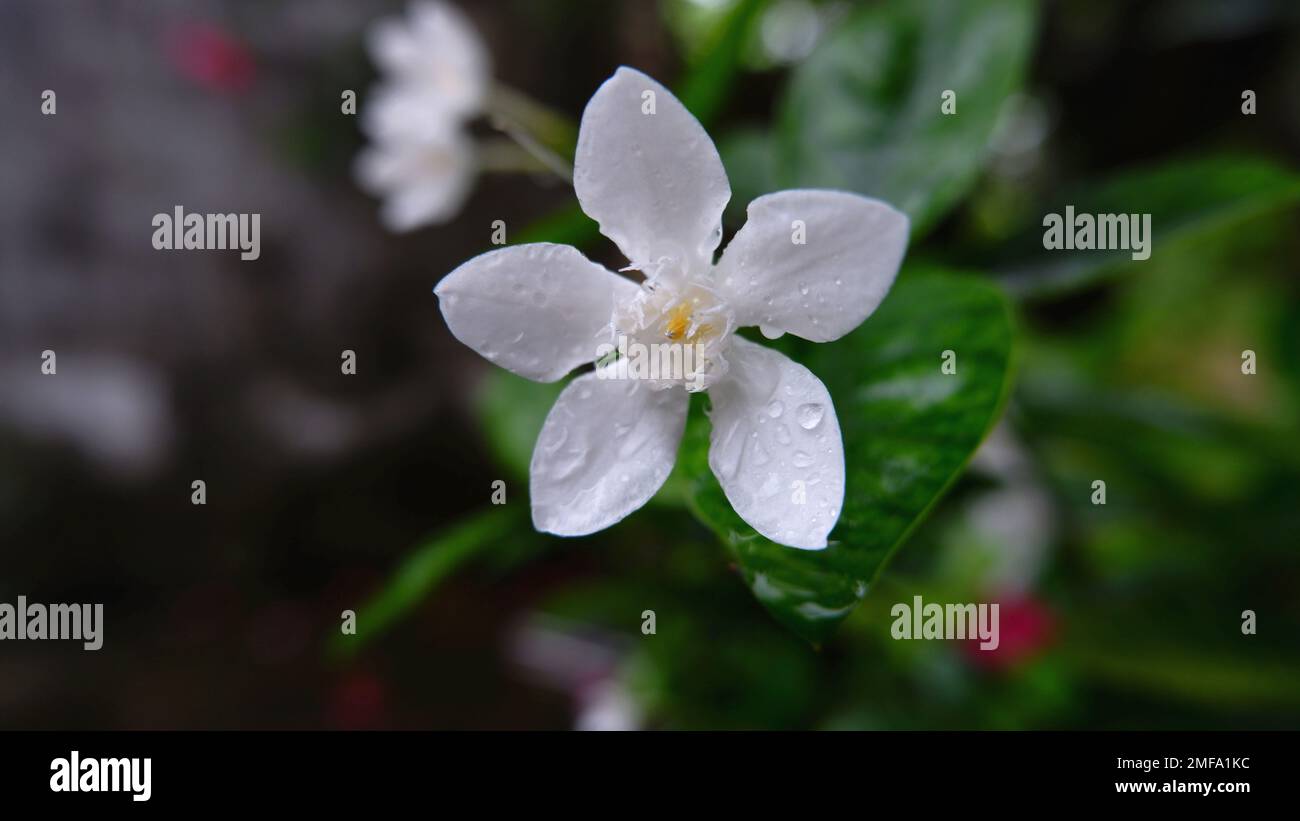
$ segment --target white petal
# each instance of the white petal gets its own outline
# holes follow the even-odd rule
[[[410,141],[450,139],[462,128],[461,120],[440,96],[415,85],[391,83],[376,84],[367,94],[359,118],[362,131],[375,141]]]
[[[442,106],[460,115],[469,115],[481,108],[486,94],[490,71],[488,56],[480,36],[462,12],[449,3],[426,0],[413,5],[406,20],[389,18],[379,21],[368,34],[369,49],[377,65],[393,79],[419,87],[440,98]]]
[[[649,264],[668,256],[693,270],[710,263],[721,237],[721,216],[731,192],[717,149],[701,125],[667,89],[641,72],[623,66],[594,93],[583,114],[574,164],[574,187],[583,210],[600,224],[601,231],[615,242],[632,263]],[[652,100],[654,113],[645,112]]]
[[[546,382],[558,380],[578,366],[596,360],[600,343],[613,341],[610,322],[615,304],[632,299],[638,289],[634,283],[592,262],[571,246],[546,243],[505,247],[476,256],[446,276],[435,288],[444,317],[454,337],[490,360],[528,379]]]
[[[790,190],[758,197],[748,206],[748,220],[731,241],[718,264],[719,288],[733,306],[740,326],[760,325],[817,342],[833,341],[854,329],[879,305],[893,283],[908,242],[909,218],[884,202],[845,192],[824,190]]]
[[[728,350],[729,374],[710,389],[712,426],[709,464],[737,514],[762,535],[781,544],[804,549],[824,549],[827,535],[836,524],[843,501],[845,470],[840,429],[830,397],[823,383],[807,369],[776,351],[735,336]]]
[[[421,182],[396,191],[385,201],[381,211],[382,221],[389,230],[396,233],[403,233],[423,226],[441,224],[450,220],[458,214],[469,190],[469,176],[461,174],[442,180]]]
[[[359,184],[371,193],[386,199],[383,211],[384,222],[392,231],[406,231],[423,225],[444,222],[456,216],[470,191],[476,166],[470,143],[460,133],[447,133],[431,139],[382,141],[369,145],[358,154],[354,171]]]
[[[644,505],[662,485],[671,472],[685,424],[690,399],[684,390],[673,388],[657,391],[641,380],[600,378],[600,374],[617,373],[612,365],[579,377],[564,389],[548,415],[535,447],[530,468],[530,491],[533,521],[538,530],[565,536],[584,535],[606,528]]]

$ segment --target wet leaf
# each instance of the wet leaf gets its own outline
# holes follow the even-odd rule
[[[789,346],[795,356],[828,386],[845,439],[846,491],[842,514],[825,551],[807,551],[781,546],[760,536],[735,514],[707,465],[709,422],[693,413],[680,456],[693,480],[692,509],[729,547],[754,594],[782,622],[809,640],[822,641],[868,592],[891,555],[956,478],[998,417],[1009,388],[1013,332],[1008,303],[998,288],[979,278],[932,270],[905,272],[880,308],[856,331],[833,344]],[[941,373],[943,351],[956,353],[956,374]]]

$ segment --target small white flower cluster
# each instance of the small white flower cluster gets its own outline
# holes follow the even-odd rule
[[[400,232],[447,221],[458,212],[470,190],[476,168],[473,144],[465,130],[467,122],[482,112],[490,80],[489,56],[476,30],[458,9],[439,0],[421,0],[410,7],[406,19],[383,19],[369,33],[368,48],[383,77],[370,93],[360,125],[372,142],[357,156],[356,177],[364,188],[385,200],[381,216],[388,229]]]

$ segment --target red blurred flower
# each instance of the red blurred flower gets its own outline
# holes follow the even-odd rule
[[[329,726],[336,729],[374,729],[383,727],[387,716],[385,687],[378,677],[368,672],[356,672],[349,674],[336,684],[330,695],[326,711],[326,719]]]
[[[1056,634],[1056,618],[1044,603],[1029,595],[1016,595],[999,601],[999,642],[996,648],[984,650],[980,648],[981,641],[977,638],[966,640],[964,647],[968,657],[975,665],[990,670],[1006,670],[1036,656],[1052,642]]]
[[[248,90],[256,74],[254,61],[249,49],[219,26],[204,22],[189,22],[175,25],[168,29],[165,36],[166,51],[170,61],[180,74],[207,90],[220,93],[238,93]]]

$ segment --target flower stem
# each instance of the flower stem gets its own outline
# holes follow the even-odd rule
[[[489,122],[560,178],[571,184],[572,178],[571,160],[576,142],[576,129],[570,120],[563,115],[537,102],[523,93],[497,82],[489,94],[486,106]]]
[[[534,153],[521,146],[513,139],[501,138],[485,138],[478,145],[477,154],[479,166],[486,173],[521,173],[532,174],[554,172],[553,168]]]

